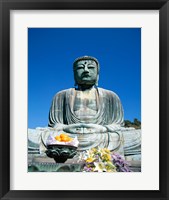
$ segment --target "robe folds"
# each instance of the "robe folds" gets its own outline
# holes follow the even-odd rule
[[[123,124],[123,110],[122,105],[119,98],[114,92],[100,88],[96,88],[97,92],[97,98],[96,98],[98,109],[96,116],[91,119],[89,123],[97,124],[110,127],[115,126],[122,126]],[[80,119],[75,115],[74,110],[74,104],[76,93],[76,89],[74,88],[69,88],[71,89],[64,90],[59,92],[54,96],[49,113],[49,121],[48,126],[51,127],[57,127],[57,125],[62,124],[68,125],[71,124],[81,123]]]
[[[83,151],[84,150],[89,149],[93,147],[107,148],[111,150],[117,150],[123,155],[123,146],[121,145],[123,142],[123,137],[121,133],[121,128],[123,124],[123,110],[122,105],[118,96],[114,92],[100,88],[96,88],[97,92],[96,98],[97,110],[97,114],[86,123],[100,125],[107,128],[107,132],[105,133],[100,132],[96,132],[92,134],[77,134],[78,139],[79,141],[79,145],[78,149]],[[49,122],[48,126],[54,128],[61,128],[65,125],[84,123],[78,118],[74,112],[74,105],[76,94],[76,89],[70,88],[71,89],[61,91],[54,96],[50,110],[49,115]]]

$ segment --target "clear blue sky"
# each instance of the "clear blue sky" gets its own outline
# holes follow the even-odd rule
[[[124,111],[124,118],[133,121],[134,118],[141,120],[141,28],[29,28],[28,31],[28,127],[31,128],[48,126],[48,115],[51,102],[53,97],[58,91],[74,87],[74,82],[72,66],[74,61],[77,57],[87,55],[96,57],[100,64],[100,70],[99,87],[111,90],[118,94],[122,103]]]

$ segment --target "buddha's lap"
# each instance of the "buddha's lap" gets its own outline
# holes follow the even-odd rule
[[[119,142],[121,139],[120,134],[119,134],[116,132],[109,132],[101,133],[103,132],[86,133],[69,133],[61,131],[57,132],[53,130],[54,131],[49,131],[42,133],[42,140],[43,140],[45,144],[47,140],[49,136],[49,135],[53,135],[55,137],[57,135],[61,135],[59,134],[63,133],[67,134],[69,137],[73,138],[77,137],[77,138],[79,142],[79,148],[85,148],[83,147],[89,148],[98,146],[105,147],[110,143],[115,143],[113,144],[119,143]]]

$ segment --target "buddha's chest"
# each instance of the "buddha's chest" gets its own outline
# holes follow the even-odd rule
[[[85,118],[86,116],[89,117],[94,116],[97,112],[98,108],[97,110],[97,98],[95,90],[90,90],[92,91],[77,91],[76,94],[74,104],[74,109],[73,109],[76,115],[81,118],[84,116]]]

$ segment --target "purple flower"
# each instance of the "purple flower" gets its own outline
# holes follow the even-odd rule
[[[91,172],[92,171],[92,167],[90,167],[84,166],[84,170],[87,172]]]
[[[113,159],[113,164],[115,165],[118,172],[131,172],[131,170],[130,170],[128,162],[126,162],[124,158],[120,155],[117,153],[113,153],[112,157]]]

